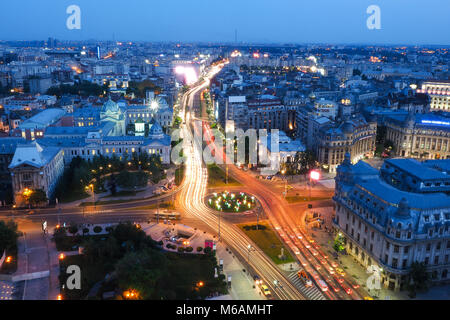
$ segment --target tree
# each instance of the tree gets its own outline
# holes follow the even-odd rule
[[[338,234],[335,239],[334,242],[333,248],[338,252],[340,252],[344,250],[345,248],[344,237],[343,239],[342,235]]]
[[[306,174],[312,169],[316,168],[317,159],[313,151],[308,150],[304,152],[300,152],[298,161],[300,165],[299,173],[302,174]]]
[[[424,262],[416,262],[411,263],[411,270],[410,268],[409,278],[410,282],[407,286],[410,292],[410,296],[414,297],[418,291],[424,291],[428,289],[430,280],[430,275],[426,270],[426,266]]]
[[[7,221],[0,221],[0,255],[2,254],[4,250],[10,250],[16,247],[17,240],[19,236],[18,228],[17,224],[14,221],[11,220]]]
[[[33,191],[32,192],[28,198],[29,205],[30,204],[36,206],[40,204],[45,203],[49,200],[48,199],[45,192],[41,189],[37,189]]]

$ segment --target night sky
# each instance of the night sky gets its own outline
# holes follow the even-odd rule
[[[171,41],[234,42],[236,28],[238,33],[238,41],[247,42],[286,43],[349,43],[400,44],[435,44],[450,45],[450,0],[444,0],[256,0],[119,0],[22,0],[6,1],[0,2],[0,40],[42,40],[52,37],[63,40],[84,40],[88,39],[146,41]],[[81,8],[81,30],[67,30],[66,25],[66,8],[74,3]],[[368,5],[378,5],[381,9],[381,30],[369,30],[366,25]]]

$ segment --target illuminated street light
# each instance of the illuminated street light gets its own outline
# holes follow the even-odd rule
[[[57,295],[57,300],[62,300],[62,295],[60,294]]]
[[[310,179],[314,181],[316,181],[320,180],[320,172],[315,170],[312,170],[310,173]]]

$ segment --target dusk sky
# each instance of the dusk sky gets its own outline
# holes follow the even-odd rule
[[[285,43],[365,43],[388,44],[435,44],[450,45],[450,0],[444,0],[256,0],[228,0],[224,1],[206,0],[60,0],[16,0],[0,2],[0,40],[42,40],[52,37],[63,40],[84,40],[89,39],[112,40],[114,34],[115,40],[148,41],[190,41],[233,42],[236,28],[238,32],[238,41],[251,42]],[[74,3],[81,8],[81,30],[67,30],[66,25],[66,8]],[[381,9],[381,30],[369,30],[366,25],[368,5],[378,5]]]

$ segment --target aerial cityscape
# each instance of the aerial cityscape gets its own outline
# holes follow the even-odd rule
[[[319,10],[316,4],[261,1],[268,6],[251,9],[250,0],[241,6],[232,0],[215,20],[210,14],[222,8],[205,1],[188,5],[179,1],[141,4],[98,1],[95,11],[91,1],[22,1],[0,4],[0,183],[0,300],[96,300],[183,300],[173,311],[175,315],[200,315],[275,314],[278,300],[450,300],[450,70],[449,3],[442,4],[433,18],[429,6],[419,13],[410,8],[397,22],[415,24],[408,32],[396,26],[392,11],[399,8],[390,1],[350,1],[338,8],[333,1],[323,0],[322,16],[308,17],[307,10]],[[302,13],[296,18],[288,11],[284,22],[275,6]],[[336,14],[345,20],[349,29],[335,21],[321,19]],[[208,301],[221,301],[220,310],[206,308]],[[204,301],[205,307],[191,308],[190,300]],[[36,24],[29,16],[44,16],[48,21]],[[149,11],[148,31],[140,14]],[[106,16],[112,20],[105,30]],[[256,301],[241,305],[236,301]],[[315,21],[322,26],[307,26]]]

